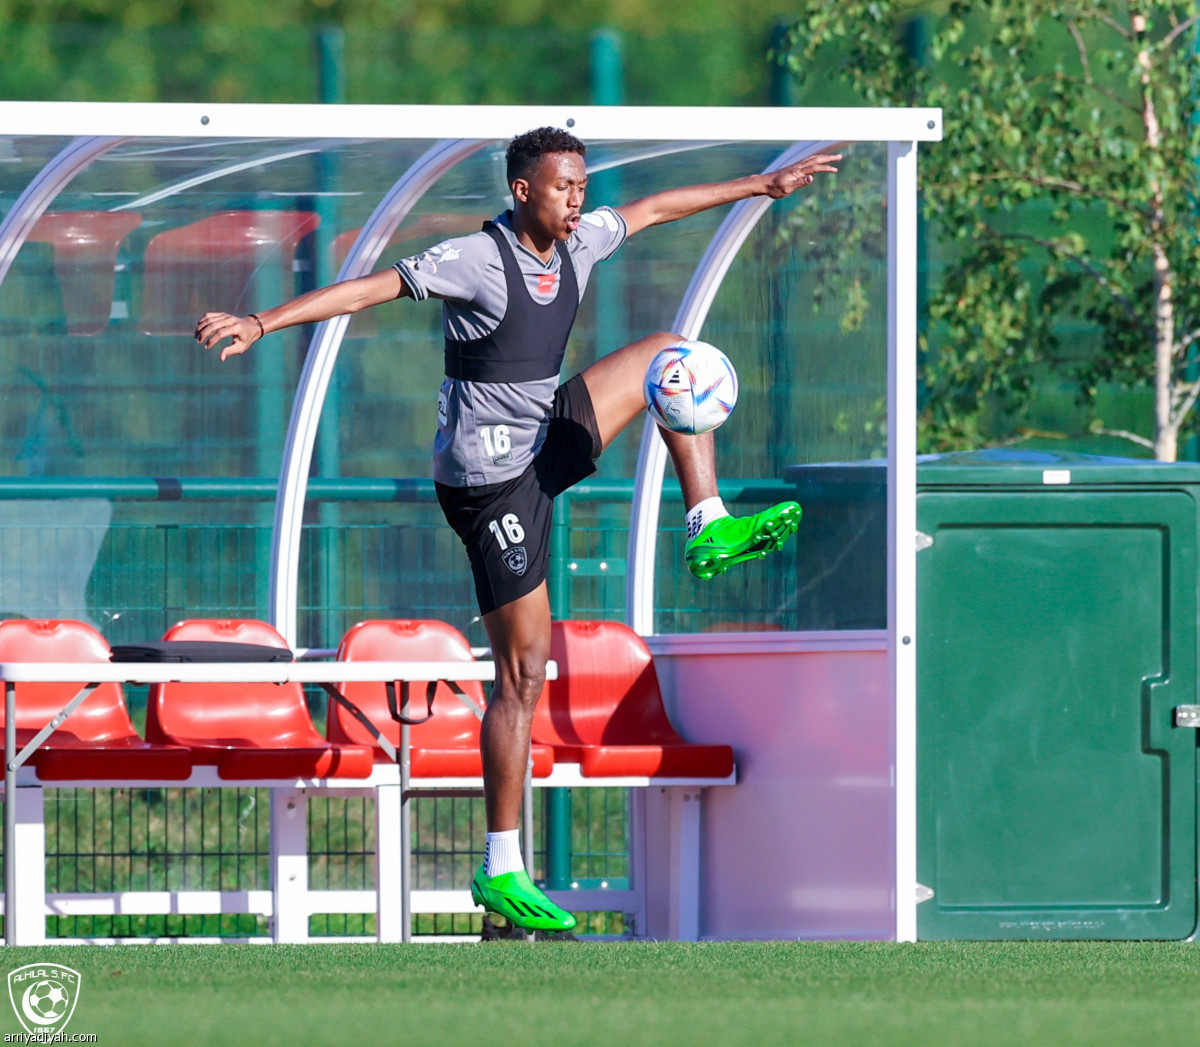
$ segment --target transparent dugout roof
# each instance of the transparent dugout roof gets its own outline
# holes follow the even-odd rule
[[[343,321],[338,331],[293,329],[222,365],[189,337],[197,316],[208,308],[250,313],[331,281],[357,249],[359,270],[372,271],[442,240],[476,230],[508,203],[502,152],[513,130],[568,121],[554,115],[496,109],[494,136],[377,138],[353,106],[343,126],[330,126],[329,109],[306,121],[300,107],[212,107],[214,124],[238,125],[226,136],[133,135],[122,110],[108,139],[5,132],[11,104],[0,103],[0,374],[4,376],[1,472],[10,476],[279,478],[296,503],[277,506],[273,571],[298,554],[281,535],[299,528],[309,473],[326,478],[427,478],[441,369],[441,323],[437,304],[402,301]],[[789,468],[885,454],[888,349],[886,141],[904,130],[894,112],[861,127],[832,111],[814,111],[803,131],[842,131],[842,173],[729,229],[735,208],[725,206],[633,237],[609,262],[596,267],[569,348],[564,377],[644,333],[677,328],[689,290],[707,264],[714,285],[696,331],[733,358],[742,385],[738,411],[718,436],[718,468],[749,510],[785,492]],[[800,140],[814,149],[839,140],[796,132],[796,114],[670,111],[682,138],[647,135],[645,114],[596,116],[599,134],[586,133],[598,110],[579,111],[589,149],[589,206],[615,205],[675,186],[729,179],[765,169]],[[790,565],[781,584],[750,570],[740,587],[682,592],[677,577],[681,508],[667,492],[653,570],[670,607],[668,632],[748,617],[769,628],[807,628],[793,581],[803,565]],[[598,479],[627,485],[615,504],[582,498],[570,508],[582,544],[614,559],[627,537],[632,485],[646,466],[643,431],[632,425],[602,459]],[[306,362],[324,356],[329,388],[310,388],[307,430],[296,418],[304,412]],[[29,192],[72,149],[91,148],[57,183],[31,199]],[[287,138],[239,132],[272,124],[248,111],[288,109]],[[583,603],[612,604],[611,592],[579,583]],[[852,237],[839,214],[873,215]],[[909,113],[914,138],[941,134]],[[724,261],[708,259],[723,240],[737,248]]]

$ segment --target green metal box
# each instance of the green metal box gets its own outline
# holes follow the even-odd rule
[[[1185,724],[1197,714],[1197,554],[1200,465],[992,450],[923,460],[918,475],[918,813],[918,880],[933,893],[918,906],[918,935],[926,939],[1184,939],[1197,927],[1197,730]]]

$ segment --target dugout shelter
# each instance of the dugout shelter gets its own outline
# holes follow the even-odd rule
[[[190,340],[196,317],[207,308],[247,313],[335,279],[357,276],[479,225],[504,207],[503,147],[511,136],[542,124],[564,127],[588,143],[589,204],[617,204],[675,185],[722,180],[833,149],[845,153],[840,173],[782,202],[755,199],[642,233],[596,271],[570,345],[565,374],[644,332],[668,329],[721,346],[740,373],[740,407],[718,435],[723,495],[741,510],[796,494],[789,469],[837,461],[887,458],[885,542],[821,545],[840,525],[809,499],[798,541],[786,553],[704,586],[683,573],[680,499],[653,423],[626,435],[560,506],[551,586],[556,617],[621,618],[650,644],[672,721],[688,741],[735,747],[738,786],[711,792],[693,823],[701,855],[690,918],[699,936],[916,938],[916,674],[917,148],[942,136],[938,109],[303,106],[0,102],[0,360],[4,422],[0,474],[0,600],[9,615],[88,619],[112,642],[146,640],[180,617],[235,615],[268,619],[295,649],[331,649],[360,617],[442,618],[476,630],[467,567],[433,500],[427,464],[441,367],[439,309],[409,301],[274,336],[224,366]],[[679,818],[678,802],[644,789],[634,799],[641,869],[655,868],[655,820]],[[868,575],[886,600],[854,599]],[[651,905],[645,933],[670,933]]]

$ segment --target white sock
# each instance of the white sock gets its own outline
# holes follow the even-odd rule
[[[714,496],[702,500],[686,512],[686,519],[687,540],[695,538],[703,529],[706,525],[716,519],[730,515],[723,504],[723,500],[718,496]]]
[[[524,865],[520,842],[520,833],[518,829],[499,832],[487,832],[486,839],[485,876],[491,877],[505,873],[524,870]]]

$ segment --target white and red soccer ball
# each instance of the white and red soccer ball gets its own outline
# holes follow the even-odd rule
[[[689,339],[662,350],[652,360],[645,375],[644,393],[648,411],[659,425],[676,432],[698,434],[714,429],[728,418],[737,402],[738,388],[736,372],[725,354],[710,344]]]

